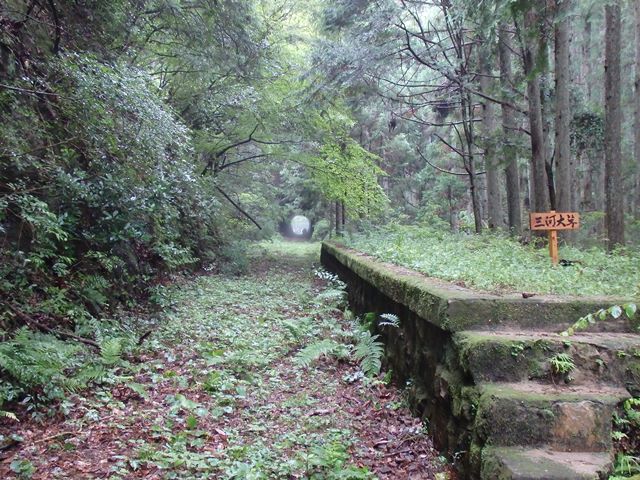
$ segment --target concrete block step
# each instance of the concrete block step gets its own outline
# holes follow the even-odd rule
[[[478,294],[474,297],[450,298],[446,305],[447,320],[442,326],[450,331],[477,330],[497,331],[509,329],[555,332],[561,331],[569,327],[581,317],[612,305],[632,302],[631,298],[625,299],[601,297],[566,297],[547,295],[537,295],[531,298],[523,299],[520,294],[510,294],[495,296],[484,294]],[[620,318],[597,322],[590,327],[590,331],[605,332],[638,333],[640,317],[630,320],[623,315]]]
[[[607,452],[583,452],[561,451],[547,446],[535,449],[526,449],[518,447],[485,447],[482,454],[481,480],[596,480],[607,477],[612,465],[611,455]]]
[[[489,383],[479,385],[480,396],[478,402],[474,428],[476,437],[481,443],[496,446],[518,446],[537,447],[547,444],[558,450],[569,451],[573,450],[594,452],[611,450],[612,418],[616,405],[630,396],[625,389],[593,385],[564,387],[530,382],[522,383]]]
[[[473,377],[474,382],[518,382],[532,380],[549,383],[567,383],[573,385],[600,383],[626,388],[634,394],[640,394],[640,335],[627,333],[582,333],[566,338],[554,333],[529,331],[463,331],[455,334],[453,338],[459,355],[459,362],[463,369]],[[552,361],[557,354],[565,354],[570,356],[575,366],[570,372],[558,372],[553,366]]]

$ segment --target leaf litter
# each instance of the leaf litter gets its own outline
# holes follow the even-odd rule
[[[254,256],[251,273],[242,277],[203,275],[173,285],[173,307],[151,339],[125,367],[118,369],[89,391],[74,393],[54,406],[41,406],[37,412],[19,411],[20,423],[3,418],[0,427],[0,478],[67,479],[87,478],[126,479],[406,479],[455,479],[455,473],[435,448],[424,424],[409,412],[400,390],[383,382],[382,375],[368,379],[352,356],[326,354],[305,365],[298,360],[304,347],[325,339],[342,345],[348,355],[357,327],[343,312],[339,292],[329,275],[313,275],[318,245],[277,245],[264,247]]]

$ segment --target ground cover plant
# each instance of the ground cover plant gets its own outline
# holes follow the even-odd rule
[[[337,306],[344,307],[344,287],[335,277],[312,266],[318,255],[318,244],[292,243],[287,254],[282,243],[262,244],[253,257],[250,276],[203,275],[167,288],[171,306],[161,327],[149,337],[142,347],[132,347],[102,359],[105,373],[93,381],[91,390],[61,388],[60,395],[52,402],[29,409],[16,403],[11,405],[20,422],[8,418],[2,419],[0,474],[1,478],[204,478],[241,479],[297,478],[350,480],[405,477],[434,478],[435,473],[448,474],[419,419],[413,418],[404,406],[401,394],[382,382],[379,373],[381,351],[375,339]]]
[[[472,235],[416,226],[392,225],[345,238],[344,242],[351,247],[369,254],[379,259],[414,269],[430,276],[458,283],[479,290],[502,293],[515,292],[545,293],[564,295],[608,295],[628,298],[637,296],[640,283],[640,252],[630,249],[609,254],[598,248],[584,249],[573,247],[561,247],[561,257],[570,260],[572,265],[564,267],[552,267],[546,249],[522,244],[506,235],[494,234]]]

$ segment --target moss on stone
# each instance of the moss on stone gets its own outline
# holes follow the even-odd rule
[[[632,395],[637,397],[640,396],[640,359],[634,358],[628,362],[625,378],[626,387]]]
[[[571,324],[578,318],[620,300],[599,298],[567,299],[536,297],[527,299],[510,297],[502,297],[461,288],[443,281],[429,278],[402,268],[380,262],[331,242],[324,242],[322,248],[323,257],[330,256],[364,280],[371,284],[394,301],[404,305],[421,317],[439,327],[452,331],[459,331],[475,327],[483,328],[510,325],[516,325],[526,328],[540,328],[545,327],[559,330]]]
[[[611,447],[611,418],[616,405],[622,398],[609,395],[566,393],[543,394],[539,392],[525,392],[502,385],[488,385],[482,387],[482,393],[474,426],[477,441],[495,445],[510,446],[522,445],[537,446],[552,444],[561,449],[583,449],[587,451],[605,451]]]
[[[506,448],[488,447],[483,450],[481,476],[482,480],[490,480],[544,478],[550,480],[572,479],[583,480],[596,480],[610,469],[610,460],[605,454],[593,454],[591,460],[594,464],[589,471],[572,468],[570,462],[561,462],[562,458],[551,458],[543,454],[515,448]]]
[[[483,396],[504,399],[514,400],[533,405],[543,405],[552,402],[566,402],[589,401],[607,405],[616,405],[622,398],[616,395],[598,392],[572,391],[560,391],[552,393],[546,393],[542,391],[525,391],[506,384],[494,383],[487,383],[479,386]]]

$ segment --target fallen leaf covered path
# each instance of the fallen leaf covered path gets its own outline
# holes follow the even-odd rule
[[[373,479],[445,479],[453,476],[445,461],[433,447],[425,425],[411,415],[404,404],[401,391],[382,382],[383,376],[366,378],[352,354],[360,331],[355,321],[345,318],[342,287],[331,276],[317,271],[318,244],[278,243],[259,246],[248,274],[237,277],[205,275],[174,285],[164,321],[145,346],[90,391],[77,392],[54,406],[15,422],[3,421],[0,478],[69,479],[92,478],[121,479]]]

